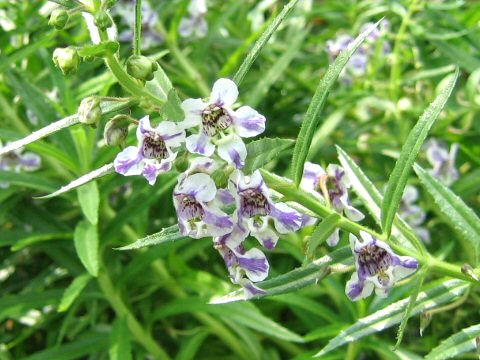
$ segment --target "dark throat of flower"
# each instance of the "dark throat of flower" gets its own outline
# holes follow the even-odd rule
[[[215,105],[209,105],[204,111],[202,115],[202,130],[204,134],[209,136],[213,136],[229,128],[232,123],[232,119],[225,109],[222,108]]]
[[[380,273],[381,274],[385,272],[392,263],[392,258],[390,254],[384,249],[378,246],[371,244],[365,246],[359,251],[358,256],[359,265],[363,268],[365,272],[368,276],[372,276]]]
[[[151,159],[166,159],[169,155],[166,145],[163,139],[157,134],[148,133],[146,136],[143,143],[143,153],[144,157]]]
[[[242,191],[240,195],[241,199],[241,211],[245,216],[249,217],[260,216],[264,216],[269,214],[271,210],[270,205],[267,199],[259,190],[255,189],[248,189],[243,191]]]

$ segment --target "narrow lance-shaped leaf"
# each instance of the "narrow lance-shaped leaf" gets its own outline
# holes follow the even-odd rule
[[[346,50],[341,53],[329,67],[327,71],[321,80],[315,92],[305,115],[297,140],[293,155],[292,165],[294,182],[298,187],[301,181],[304,166],[314,134],[320,120],[319,116],[324,106],[330,90],[350,58],[356,50],[371,32],[374,31],[381,21],[369,27],[356,38],[353,42],[349,44]]]
[[[123,318],[117,318],[114,323],[112,329],[110,336],[110,342],[109,355],[111,360],[132,360],[130,337],[129,328],[128,330],[127,321]]]
[[[294,140],[289,139],[269,138],[263,138],[247,144],[247,155],[243,171],[247,174],[251,173],[278,157],[281,152],[293,146]]]
[[[130,250],[137,249],[149,246],[158,245],[176,241],[187,238],[183,235],[179,231],[178,225],[174,225],[163,229],[159,232],[151,235],[149,235],[144,238],[140,239],[133,243],[129,245],[118,248],[115,250]]]
[[[337,348],[345,344],[353,342],[368,335],[381,331],[399,323],[402,318],[402,314],[409,302],[409,297],[392,304],[381,310],[358,320],[355,324],[344,330],[337,336],[329,341],[327,345],[314,356],[320,357]],[[453,300],[465,292],[469,285],[463,281],[454,279],[446,281],[443,278],[437,285],[427,290],[420,293],[417,298],[417,302],[411,311],[411,315],[414,315],[442,304]]]
[[[68,310],[73,303],[92,278],[89,273],[84,273],[74,279],[72,283],[66,288],[63,294],[58,307],[58,311],[61,312]]]
[[[442,110],[451,94],[457,80],[459,72],[458,67],[454,75],[450,81],[425,111],[409,134],[389,179],[382,204],[382,216],[381,221],[384,232],[389,236],[391,232],[393,220],[398,209],[404,189],[406,185],[411,169],[420,149],[436,119]]]
[[[82,263],[87,270],[92,276],[97,277],[99,268],[98,249],[98,237],[97,230],[96,226],[86,221],[82,221],[77,224],[74,235],[74,243],[77,254]]]
[[[452,227],[459,237],[471,245],[475,260],[477,266],[480,262],[480,220],[473,210],[466,205],[463,201],[448,188],[441,183],[418,165],[414,165],[414,169],[425,188],[430,194],[444,216],[445,221]]]
[[[441,344],[432,350],[425,358],[425,360],[440,360],[453,358],[457,358],[461,354],[468,352],[475,351],[477,346],[477,342],[476,340],[480,335],[480,324],[478,324],[464,329],[456,333],[445,340],[441,342]]]
[[[83,213],[87,219],[91,224],[97,224],[98,220],[99,194],[98,188],[96,182],[94,181],[86,184],[82,186],[77,189],[79,203]]]

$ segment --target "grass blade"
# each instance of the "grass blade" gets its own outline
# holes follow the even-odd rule
[[[466,352],[474,351],[476,348],[476,338],[480,336],[480,324],[478,324],[464,329],[456,333],[445,340],[438,346],[433,349],[427,356],[426,354],[425,360],[440,360],[452,358],[457,358],[457,356]]]

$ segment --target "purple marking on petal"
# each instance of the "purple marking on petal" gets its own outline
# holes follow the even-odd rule
[[[143,158],[142,154],[139,152],[136,158],[131,159],[119,160],[115,165],[115,171],[123,175],[127,173],[132,167],[140,162]]]
[[[238,261],[239,266],[247,270],[257,273],[264,273],[268,271],[268,268],[267,263],[265,258],[254,258],[240,257],[239,256]]]
[[[272,250],[275,246],[276,244],[272,238],[267,238],[262,240],[263,246],[267,249]]]
[[[231,203],[235,201],[235,199],[231,193],[226,189],[218,189],[217,192],[217,197],[222,203],[226,205]]]
[[[393,256],[393,265],[397,265],[402,266],[406,268],[414,269],[418,268],[418,263],[416,259],[412,258],[407,258],[406,260],[402,260],[398,257],[397,256]]]
[[[172,135],[168,135],[164,136],[162,134],[162,139],[165,140],[170,140],[176,137],[180,136],[184,134],[183,132],[179,132],[181,133],[177,133]]]
[[[203,221],[208,224],[221,228],[230,228],[234,225],[233,224],[229,218],[228,216],[221,216],[204,209],[205,211],[203,218]]]
[[[353,300],[354,299],[358,297],[363,291],[364,285],[364,281],[360,282],[360,280],[358,283],[354,283],[354,284],[350,286],[350,290],[348,291],[347,296]]]
[[[26,167],[35,168],[40,166],[40,158],[36,156],[21,156],[19,161],[20,165],[21,165]]]
[[[277,219],[278,221],[282,223],[284,227],[291,231],[295,231],[298,230],[302,222],[302,219],[300,215],[296,212],[285,212],[278,210],[276,206],[271,206],[270,216],[271,216]]]
[[[157,169],[153,164],[149,164],[145,166],[142,173],[147,180],[152,186],[155,181],[157,176]]]
[[[264,290],[254,285],[250,282],[248,282],[243,285],[243,286],[250,296],[263,295],[268,293]]]
[[[230,149],[229,152],[229,154],[235,165],[237,169],[240,169],[244,167],[244,160],[243,162],[238,152],[234,149]]]

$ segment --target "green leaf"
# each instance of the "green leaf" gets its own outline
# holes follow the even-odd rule
[[[147,236],[144,238],[140,239],[133,243],[129,245],[118,248],[115,250],[130,250],[137,249],[145,247],[173,242],[179,240],[187,238],[179,232],[178,225],[174,225],[167,228],[162,229],[160,232]]]
[[[92,45],[86,45],[78,50],[78,54],[82,57],[102,57],[107,54],[113,54],[117,52],[119,48],[119,43],[115,41],[106,41],[101,43]]]
[[[96,182],[94,181],[81,186],[77,189],[78,199],[83,213],[87,219],[91,224],[97,224],[98,220],[99,194],[98,188]]]
[[[56,305],[62,294],[62,290],[43,290],[40,292],[26,292],[16,295],[3,294],[0,300],[0,321],[3,321],[8,318],[12,318],[24,315],[25,313],[34,308],[40,309],[48,305]]]
[[[382,212],[381,222],[384,233],[390,236],[394,218],[397,211],[412,167],[420,149],[436,119],[442,110],[450,96],[455,85],[460,70],[457,68],[453,77],[448,84],[424,112],[414,127],[410,132],[401,153],[389,178],[382,205],[381,214]]]
[[[470,244],[474,255],[475,265],[480,264],[480,220],[473,210],[466,205],[463,201],[448,188],[441,183],[418,165],[415,165],[414,168],[424,188],[428,191],[443,214],[445,220],[454,230],[461,239]]]
[[[354,52],[362,43],[366,38],[379,24],[383,20],[379,20],[374,26],[371,26],[359,35],[348,47],[345,51],[341,52],[332,65],[330,65],[327,71],[321,80],[314,94],[311,102],[304,117],[294,150],[292,163],[293,171],[293,176],[296,186],[299,186],[302,176],[304,166],[314,134],[320,120],[319,116],[324,106],[330,90],[334,84],[342,70]]]
[[[445,340],[438,346],[433,349],[430,353],[426,355],[425,360],[440,360],[454,358],[458,358],[458,355],[468,352],[476,350],[476,338],[480,336],[480,324],[478,324],[464,329],[456,333]]]
[[[314,356],[320,357],[337,348],[345,344],[353,342],[368,335],[381,331],[399,323],[402,318],[402,314],[410,302],[410,298],[406,298],[390,305],[385,308],[363,318],[358,320],[355,324],[344,330],[337,336],[329,341],[327,345]],[[442,279],[429,289],[418,294],[417,301],[410,314],[414,315],[455,299],[466,291],[469,285],[465,282],[460,280],[446,280]]]
[[[87,270],[92,276],[97,277],[99,268],[98,253],[99,252],[98,245],[98,239],[97,230],[96,226],[86,221],[82,221],[77,224],[75,229],[74,238],[74,243],[77,254],[82,263]]]
[[[332,213],[321,221],[319,225],[317,225],[311,236],[307,246],[306,258],[309,259],[313,258],[315,251],[322,243],[326,241],[336,228],[340,218],[339,214],[335,213]]]
[[[250,142],[246,145],[247,151],[247,155],[243,171],[247,174],[249,174],[263,166],[269,162],[277,158],[281,152],[289,148],[294,144],[294,140],[289,139],[269,138],[264,138]]]
[[[109,352],[110,360],[131,360],[132,358],[131,350],[130,335],[126,320],[123,318],[117,318],[113,324],[112,331],[110,337],[110,345]]]
[[[201,329],[196,333],[194,334],[183,343],[178,353],[175,358],[175,360],[192,360],[196,359],[196,354],[197,356],[198,351],[208,336],[209,332],[205,330]]]
[[[18,251],[34,244],[53,240],[62,239],[69,239],[73,238],[73,233],[57,233],[37,234],[26,237],[19,240],[11,247],[11,251]]]
[[[74,279],[72,283],[66,288],[63,294],[58,307],[58,312],[63,312],[69,309],[70,307],[86,286],[91,279],[91,275],[88,273],[84,273]]]
[[[154,75],[154,79],[150,81],[147,81],[145,85],[146,89],[159,98],[163,101],[167,101],[169,92],[173,89],[172,83],[162,68],[159,66],[157,71],[155,71]]]
[[[44,192],[47,191],[51,191],[58,187],[58,183],[49,180],[42,176],[36,174],[26,173],[18,173],[6,171],[0,171],[0,182],[4,182],[13,185],[30,188],[36,190]]]
[[[165,115],[167,119],[176,122],[183,120],[185,116],[184,112],[181,106],[181,101],[175,89],[169,89],[167,100],[163,107],[162,106],[161,112]]]
[[[291,0],[282,10],[273,21],[262,34],[256,42],[246,57],[238,70],[234,76],[233,81],[239,86],[243,80],[246,74],[257,57],[272,35],[285,18],[289,15],[298,1],[299,0]]]

